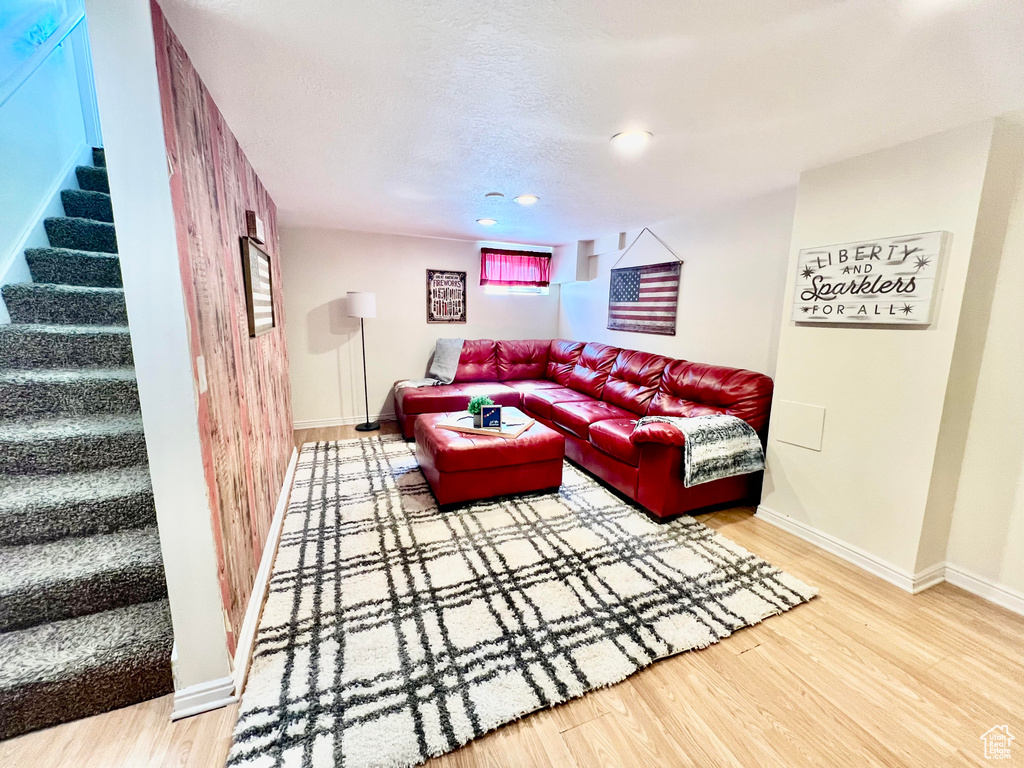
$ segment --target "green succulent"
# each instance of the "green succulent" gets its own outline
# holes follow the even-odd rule
[[[487,396],[476,396],[470,399],[467,409],[470,414],[475,415],[480,413],[482,407],[485,406],[494,405],[493,400]]]

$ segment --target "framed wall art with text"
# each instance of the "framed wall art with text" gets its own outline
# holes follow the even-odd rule
[[[427,269],[427,323],[465,323],[467,319],[466,301],[467,273],[463,271],[450,271]]]
[[[795,280],[792,320],[797,323],[924,325],[931,323],[942,261],[950,235],[945,232],[938,231],[804,249],[799,252]]]

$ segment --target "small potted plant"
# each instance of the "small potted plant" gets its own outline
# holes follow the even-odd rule
[[[469,413],[473,416],[473,424],[475,428],[482,428],[482,420],[481,407],[486,406],[494,405],[493,400],[489,396],[475,396],[470,399],[467,409]]]

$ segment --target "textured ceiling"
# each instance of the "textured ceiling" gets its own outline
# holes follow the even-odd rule
[[[160,0],[165,12],[281,212],[281,222],[373,231],[553,244],[589,238],[673,217],[681,211],[791,185],[801,170],[1024,106],[1024,0],[579,0]],[[607,138],[628,127],[652,130],[656,137],[645,155],[627,161],[613,153]],[[540,195],[541,203],[521,209],[510,198],[523,191]],[[474,222],[485,215],[500,221],[486,230]],[[508,194],[505,201],[483,200],[490,190]]]

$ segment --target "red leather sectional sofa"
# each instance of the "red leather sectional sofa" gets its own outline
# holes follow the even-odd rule
[[[466,340],[455,380],[451,385],[398,390],[395,398],[396,416],[406,438],[412,438],[414,421],[419,414],[464,410],[472,396],[487,395],[498,405],[516,406],[565,436],[567,457],[661,518],[708,506],[756,499],[760,491],[761,473],[723,479],[687,488],[682,484],[682,450],[678,444],[678,433],[665,425],[647,425],[642,436],[632,434],[636,422],[642,415],[694,416],[724,412],[746,420],[765,440],[773,387],[770,377],[750,371],[672,359],[663,356],[605,345],[564,340]]]

